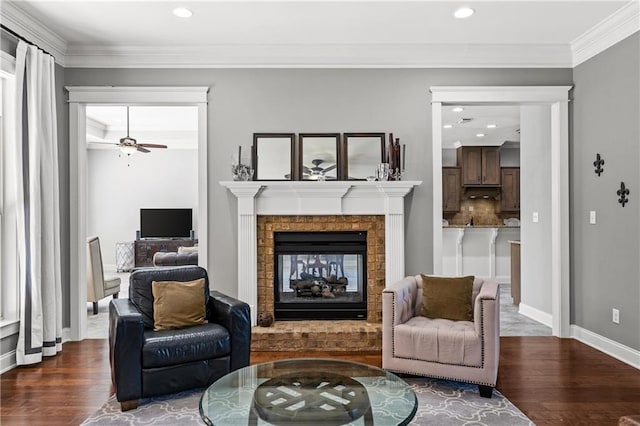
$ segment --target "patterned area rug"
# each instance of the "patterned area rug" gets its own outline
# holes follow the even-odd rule
[[[451,381],[412,377],[404,379],[414,391],[418,400],[418,410],[410,425],[471,425],[475,426],[488,425],[534,425],[531,421],[507,399],[495,390],[492,399],[480,398],[477,386]],[[204,389],[196,389],[165,396],[143,399],[137,409],[122,413],[114,395],[97,411],[83,422],[82,425],[200,425],[204,424],[199,415],[199,401]],[[359,419],[351,424],[357,426],[363,424],[363,419]]]

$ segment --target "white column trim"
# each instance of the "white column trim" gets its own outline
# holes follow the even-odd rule
[[[465,233],[465,228],[456,228],[457,235],[456,240],[456,272],[458,276],[463,276],[463,241]]]
[[[442,209],[443,200],[442,187],[442,125],[437,125],[434,123],[442,123],[442,103],[434,101],[432,103],[432,165],[432,179],[433,183],[432,196],[432,212],[433,222],[432,226],[433,244],[433,266],[432,270],[435,275],[442,275],[444,266],[443,263],[443,239],[442,220],[443,216]],[[457,252],[461,256],[456,258],[457,266],[458,271],[462,271],[462,249],[459,245]],[[461,244],[463,235],[460,235],[460,244]]]
[[[496,245],[496,241],[498,234],[498,228],[491,228],[490,233],[489,254],[490,252],[489,261],[489,275],[490,279],[495,280],[496,276],[496,251],[495,249]]]

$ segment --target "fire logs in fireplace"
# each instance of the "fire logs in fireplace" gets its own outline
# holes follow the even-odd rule
[[[348,282],[348,278],[343,276],[339,278],[335,275],[331,275],[326,278],[317,276],[303,272],[300,279],[296,279],[290,280],[290,288],[296,291],[296,296],[301,297],[318,297],[333,298],[337,295],[345,295]]]

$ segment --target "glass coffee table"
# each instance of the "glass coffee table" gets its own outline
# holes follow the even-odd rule
[[[326,359],[303,358],[277,361],[248,366],[225,375],[207,388],[200,401],[200,415],[206,424],[220,426],[243,425],[320,425],[324,426],[343,425],[407,425],[417,412],[417,398],[405,381],[393,374],[376,367],[354,362]]]

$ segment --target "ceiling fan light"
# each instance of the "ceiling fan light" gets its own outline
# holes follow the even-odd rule
[[[119,147],[122,153],[129,155],[134,153],[137,151],[137,147],[130,145],[121,145]]]
[[[475,13],[475,10],[469,7],[460,7],[454,12],[454,16],[459,19],[463,19],[467,18],[471,16]]]

